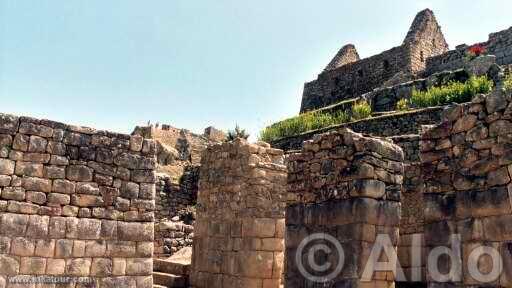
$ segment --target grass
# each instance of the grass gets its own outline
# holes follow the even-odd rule
[[[451,82],[444,86],[430,88],[426,91],[421,91],[413,90],[411,101],[412,106],[421,108],[444,105],[451,103],[460,103],[469,102],[475,95],[483,93],[489,93],[493,87],[493,82],[485,76],[480,77],[472,77],[464,83],[456,82]]]
[[[512,73],[509,73],[506,77],[504,83],[504,87],[506,91],[512,91]]]
[[[365,101],[359,101],[352,106],[352,120],[358,120],[367,118],[371,116],[372,110],[370,105]]]
[[[396,105],[396,110],[399,111],[405,111],[409,110],[409,100],[403,98],[399,100]]]
[[[320,129],[339,124],[371,117],[371,106],[364,100],[353,105],[350,113],[343,111],[338,111],[333,113],[316,111],[308,112],[295,117],[284,120],[273,124],[267,127],[260,132],[259,139],[266,142],[271,142],[278,139],[297,135],[308,131]]]

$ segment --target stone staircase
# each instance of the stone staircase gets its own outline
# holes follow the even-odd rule
[[[154,259],[154,267],[153,271],[154,288],[185,288],[189,287],[189,278],[191,262],[191,248],[184,248],[171,257],[163,259]]]

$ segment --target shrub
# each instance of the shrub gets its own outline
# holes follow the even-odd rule
[[[444,86],[438,87],[432,87],[425,91],[421,91],[413,90],[411,98],[411,104],[415,107],[427,107],[438,106],[448,104],[453,102],[458,103],[469,102],[476,94],[485,93],[489,93],[492,89],[494,83],[485,76],[477,77],[472,76],[469,80],[464,83],[456,82],[451,82]]]
[[[234,130],[230,130],[228,131],[226,141],[232,141],[238,138],[245,139],[247,140],[248,139],[250,135],[248,133],[247,134],[245,129],[241,129],[237,124]]]
[[[259,139],[263,141],[270,142],[277,139],[297,135],[312,130],[320,129],[338,124],[349,122],[350,118],[346,112],[342,111],[334,113],[320,112],[316,111],[302,114],[298,116],[281,121],[266,127],[260,134]]]
[[[409,108],[409,100],[403,98],[398,101],[396,105],[396,110],[399,111],[407,111]]]
[[[506,91],[512,91],[512,73],[511,73],[507,75],[504,82],[504,87]]]
[[[372,111],[371,107],[368,103],[368,102],[363,100],[358,102],[353,105],[352,110],[352,120],[358,120],[368,118],[371,116]]]

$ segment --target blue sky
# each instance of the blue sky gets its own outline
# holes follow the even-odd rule
[[[275,121],[298,114],[303,83],[314,79],[340,47],[353,42],[362,58],[401,44],[416,12],[427,7],[433,9],[452,49],[457,44],[485,41],[489,33],[511,27],[511,0],[488,0],[464,1],[452,0],[412,1],[408,0],[384,1],[341,1],[263,0],[257,1],[235,0],[198,1],[190,0],[161,0],[145,1],[123,0],[53,1],[0,0],[0,112],[31,116],[128,133],[135,127],[148,121],[164,123],[198,132],[211,125],[224,129],[232,128],[237,123],[256,135],[261,128]]]

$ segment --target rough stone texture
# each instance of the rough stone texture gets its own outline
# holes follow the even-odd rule
[[[199,166],[188,166],[177,185],[167,174],[158,174],[156,201],[156,218],[158,221],[155,225],[155,256],[158,257],[171,255],[185,247],[191,247],[193,235],[195,219],[195,206],[197,202],[197,195],[199,175]]]
[[[370,282],[359,282],[371,251],[371,244],[375,242],[377,234],[388,234],[395,248],[398,243],[398,236],[400,220],[400,199],[403,177],[403,152],[400,147],[382,139],[366,137],[347,129],[340,130],[315,136],[313,140],[305,142],[301,151],[289,155],[288,172],[288,205],[286,213],[286,256],[285,287],[295,288],[310,287],[389,287],[395,282],[392,273],[375,273]],[[300,271],[295,260],[299,245],[306,237],[315,233],[323,233],[333,236],[341,244],[345,254],[345,264],[340,273],[329,281],[319,286],[305,277]],[[332,264],[337,255],[324,259],[317,259],[317,265]],[[306,261],[303,261],[306,270],[314,275]],[[308,249],[302,251],[303,259],[307,258]],[[329,246],[329,242],[319,241],[318,244],[324,244]]]
[[[427,59],[426,68],[424,74],[428,75],[447,70],[454,70],[463,68],[466,63],[466,57],[469,46],[463,44],[456,47],[458,48],[447,52]],[[512,64],[512,27],[509,29],[490,34],[488,41],[479,44],[487,50],[487,53],[496,56],[496,62],[500,65],[507,65]]]
[[[226,136],[223,132],[212,127],[206,128],[203,135],[194,134],[187,130],[175,128],[167,124],[161,125],[157,124],[143,127],[136,127],[132,134],[154,139],[156,143],[157,164],[158,178],[156,190],[155,239],[155,257],[167,257],[185,247],[192,246],[193,228],[195,217],[195,205],[197,201],[197,193],[199,166],[202,153],[208,145],[224,141]]]
[[[440,114],[444,107],[433,107],[424,109],[416,110],[388,115],[379,116],[348,123],[342,124],[304,133],[299,135],[279,139],[271,143],[273,147],[285,150],[296,150],[301,148],[304,141],[312,139],[315,135],[333,130],[344,128],[348,128],[356,132],[368,134],[374,136],[380,136],[384,137],[401,135],[418,134],[422,125],[430,125],[439,123],[440,119]]]
[[[134,137],[38,119],[0,114],[0,130],[1,148],[9,150],[9,154],[0,156],[0,287],[4,287],[7,276],[30,276],[45,275],[91,277],[100,288],[102,283],[131,283],[120,287],[152,287],[152,256],[154,233],[154,187],[156,162],[154,148],[143,149],[140,144],[142,140]],[[121,260],[128,262],[127,270],[114,275],[112,263]],[[155,146],[151,140],[144,140],[145,146]]]
[[[268,287],[278,288],[282,278],[284,243],[284,217],[286,202],[286,168],[282,151],[270,148],[268,144],[248,144],[243,140],[238,139],[233,142],[210,146],[205,152],[202,157],[196,221],[194,235],[191,282],[193,287]]]
[[[476,97],[473,102],[452,106],[444,115],[441,124],[425,129],[421,135],[421,152],[422,172],[425,183],[424,203],[425,231],[425,241],[429,249],[438,245],[449,245],[449,235],[460,234],[462,242],[462,267],[467,267],[469,253],[478,245],[495,247],[502,254],[505,274],[491,283],[485,283],[486,287],[508,287],[512,284],[510,276],[512,256],[509,252],[512,239],[510,224],[512,217],[511,197],[512,193],[511,175],[512,169],[511,147],[512,131],[510,124],[512,119],[512,94],[497,90],[484,97]],[[471,277],[465,268],[460,282],[452,280],[452,285],[467,287],[475,287],[483,285]],[[429,279],[431,287],[438,287],[433,281]]]
[[[379,87],[397,74],[404,73],[416,73],[424,69],[427,58],[444,53],[448,50],[448,46],[432,11],[426,9],[417,15],[402,45],[389,50],[377,55],[357,61],[352,61],[358,58],[349,55],[358,52],[347,53],[346,49],[341,50],[316,80],[305,84],[300,112],[304,112],[320,108],[343,100],[357,97]]]

